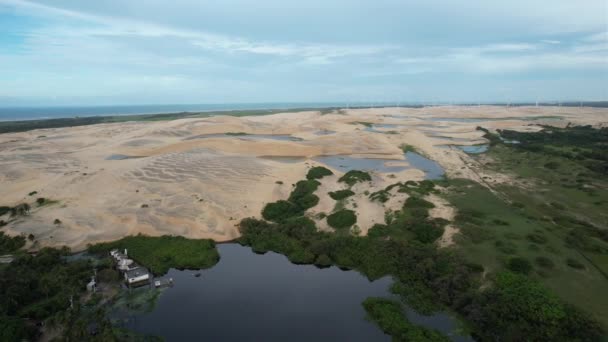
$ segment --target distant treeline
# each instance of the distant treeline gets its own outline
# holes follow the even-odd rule
[[[185,112],[158,114],[114,115],[116,116],[95,116],[66,118],[44,119],[13,121],[0,121],[0,134],[4,133],[21,132],[38,129],[57,128],[78,126],[91,125],[105,123],[111,123],[133,121],[164,121],[195,117],[207,117],[220,115],[235,116],[269,115],[269,114],[310,110],[332,111],[336,108],[321,109],[317,108],[300,108],[298,109],[238,110],[217,111],[207,112]]]

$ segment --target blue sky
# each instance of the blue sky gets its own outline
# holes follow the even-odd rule
[[[475,0],[309,0],[202,0],[93,1],[71,0],[38,1],[0,0],[0,106],[25,105],[84,105],[186,103],[377,101],[458,102],[585,100],[608,100],[608,6],[606,0],[521,0],[499,1]]]

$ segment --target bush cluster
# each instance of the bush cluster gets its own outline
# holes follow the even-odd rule
[[[327,218],[327,222],[332,228],[337,229],[343,229],[348,228],[355,224],[357,219],[354,211],[346,209],[342,209],[331,214]]]
[[[333,175],[332,171],[324,167],[320,166],[315,166],[310,169],[305,177],[309,180],[316,179],[320,179],[324,177],[325,176]]]
[[[341,177],[339,178],[338,182],[343,182],[351,186],[359,182],[371,181],[371,177],[370,174],[364,171],[355,170],[351,170],[346,173]]]

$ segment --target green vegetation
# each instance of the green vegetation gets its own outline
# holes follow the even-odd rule
[[[353,210],[342,209],[331,214],[327,218],[327,223],[335,229],[343,229],[351,227],[352,225],[356,223],[357,218]]]
[[[34,256],[26,254],[20,255],[16,260],[0,269],[0,320],[0,336],[3,341],[14,341],[24,339],[34,339],[37,335],[37,329],[31,322],[42,321],[66,311],[70,305],[70,296],[73,296],[76,305],[80,294],[84,290],[86,283],[92,274],[92,267],[87,261],[67,262],[63,258],[69,251],[65,249],[60,250],[56,249],[44,248]]]
[[[371,181],[371,177],[370,174],[364,171],[355,170],[351,170],[346,173],[341,177],[339,178],[338,182],[343,182],[351,186],[359,182]]]
[[[369,194],[369,198],[373,201],[378,201],[382,203],[383,203],[387,202],[390,198],[390,193],[386,190],[380,190],[373,193]]]
[[[0,216],[2,216],[10,212],[11,211],[11,207],[5,206],[0,206]]]
[[[393,341],[451,341],[437,331],[411,324],[405,316],[399,303],[387,299],[369,297],[362,303],[367,313],[369,319],[374,322],[386,333],[392,336]]]
[[[466,263],[451,251],[439,250],[429,244],[424,245],[413,241],[406,242],[399,239],[385,239],[378,236],[357,237],[349,235],[339,235],[317,231],[312,221],[303,217],[280,224],[269,223],[253,219],[246,219],[240,222],[241,237],[238,242],[251,246],[255,252],[273,251],[284,254],[293,262],[329,265],[328,261],[341,267],[354,268],[373,279],[391,274],[402,289],[408,289],[408,293],[398,293],[404,297],[417,297],[419,307],[436,308],[440,306],[448,306],[471,322],[476,335],[489,339],[491,335],[507,337],[521,327],[519,314],[534,320],[534,331],[525,327],[528,340],[538,340],[550,335],[554,340],[571,340],[577,338],[593,340],[602,335],[596,324],[581,312],[564,304],[536,281],[511,274],[508,279],[515,279],[514,283],[502,282],[485,290],[479,290],[478,278],[483,268],[478,265]],[[568,311],[566,316],[553,314],[555,309]],[[512,295],[521,295],[525,302],[513,301]],[[565,327],[556,330],[556,325]]]
[[[323,178],[325,176],[333,175],[332,171],[324,167],[320,166],[315,166],[310,169],[307,174],[306,177],[308,180],[319,179]]]
[[[187,269],[192,269],[209,268],[216,264],[219,260],[219,256],[214,241],[205,239],[192,240],[179,236],[170,236],[152,237],[141,235],[131,236],[112,242],[97,244],[89,247],[89,251],[93,253],[106,253],[113,249],[127,249],[130,257],[151,270],[154,274],[159,275],[165,274],[170,268]]]
[[[548,291],[540,284],[527,277],[510,273],[499,273],[494,280],[494,286],[484,291],[474,299],[471,307],[481,308],[481,311],[472,315],[470,309],[467,310],[469,319],[480,328],[477,336],[482,340],[494,340],[496,337],[495,333],[499,332],[503,340],[510,341],[532,340],[555,341],[587,341],[599,340],[603,333],[599,325],[577,309],[560,301],[558,297]]]
[[[547,155],[561,158],[572,161],[579,161],[583,166],[589,170],[603,175],[608,177],[608,128],[604,127],[599,129],[595,129],[590,126],[578,126],[562,128],[544,126],[543,130],[539,132],[531,134],[508,130],[499,131],[500,135],[505,139],[519,141],[519,144],[514,144],[513,148],[522,151]],[[561,163],[555,159],[544,164],[546,168],[555,170],[560,168]]]
[[[347,189],[345,190],[339,190],[334,192],[330,192],[328,193],[331,198],[337,201],[342,200],[349,197],[354,195],[355,193],[352,191]]]
[[[410,152],[419,153],[417,149],[413,146],[408,144],[402,144],[399,146],[404,153]]]
[[[508,184],[483,186],[469,181],[453,179],[445,182],[447,189],[445,196],[457,209],[456,225],[462,233],[457,236],[458,251],[468,260],[481,262],[490,273],[499,273],[506,269],[525,274],[549,289],[566,302],[573,303],[608,328],[608,299],[604,294],[608,281],[608,220],[605,214],[605,206],[608,202],[608,178],[602,166],[608,141],[608,129],[595,130],[588,127],[547,128],[537,133],[500,132],[503,139],[520,141],[519,145],[504,143],[497,134],[492,137],[494,144],[486,154],[493,162],[484,164],[487,169],[509,175],[514,180]],[[484,162],[486,158],[479,156],[480,161]]]
[[[14,207],[10,208],[10,211],[11,217],[22,216],[28,215],[30,211],[31,208],[29,204],[25,203],[22,203]]]
[[[41,197],[36,199],[36,202],[39,207],[47,205],[55,204],[59,202],[58,201],[52,200],[45,198]]]
[[[292,217],[299,216],[303,214],[295,205],[288,201],[284,200],[278,200],[280,201],[269,203],[267,204],[262,211],[262,215],[264,219],[275,222],[283,222]]]
[[[525,170],[519,179],[531,180],[526,188],[504,185],[489,187],[465,180],[444,180],[436,182],[446,189],[441,192],[458,210],[454,223],[461,231],[455,248],[437,249],[434,243],[442,233],[447,221],[428,217],[433,204],[424,199],[428,194],[439,193],[432,181],[397,183],[369,196],[380,200],[394,189],[411,195],[401,209],[386,214],[386,224],[375,224],[364,237],[316,231],[315,223],[302,217],[300,222],[269,223],[252,219],[243,220],[240,224],[242,236],[239,241],[259,252],[270,250],[287,255],[291,261],[356,269],[371,279],[391,274],[395,282],[391,290],[414,309],[427,313],[447,308],[465,319],[474,338],[481,340],[599,340],[605,333],[595,319],[603,320],[605,277],[599,262],[605,250],[605,218],[601,211],[601,204],[607,202],[603,180],[598,176],[591,177],[586,166],[576,166],[560,160],[560,167],[555,170],[544,168],[548,157],[515,150],[497,138],[489,154],[502,162],[503,153],[514,159],[502,164],[486,165],[520,171]],[[366,308],[374,320],[397,341],[415,329],[404,322],[398,303],[369,300]],[[571,191],[568,195],[584,199],[580,204],[591,210],[578,212],[572,202],[558,191],[539,191],[534,187],[538,184],[550,189],[560,189],[564,171],[582,180],[572,187],[583,194]],[[566,256],[562,265],[551,260],[557,256]],[[541,177],[546,174],[557,181],[551,183]],[[567,204],[566,210],[552,203]],[[592,184],[594,191],[580,184]],[[585,278],[576,275],[585,272]],[[577,308],[567,303],[577,303]]]
[[[526,259],[519,257],[514,257],[510,259],[509,260],[507,266],[508,269],[516,273],[519,273],[527,275],[531,272],[533,268],[530,262]]]
[[[139,121],[166,121],[186,118],[205,117],[224,115],[240,117],[242,116],[265,115],[288,112],[295,112],[309,110],[320,110],[317,108],[296,108],[292,109],[275,109],[253,110],[235,110],[204,112],[186,112],[176,113],[154,114],[129,115],[109,116],[80,117],[52,119],[31,120],[17,121],[4,121],[0,122],[0,133],[20,132],[38,129],[68,127],[118,122]],[[38,138],[44,138],[43,135]]]
[[[373,125],[373,123],[369,122],[355,121],[357,122],[351,122],[351,124],[358,125],[362,125],[368,128],[371,128]]]
[[[225,135],[234,136],[242,136],[249,135],[248,133],[242,132],[229,132],[225,133]]]
[[[267,204],[262,211],[262,215],[264,219],[275,222],[284,222],[291,218],[302,216],[306,210],[316,205],[319,200],[318,196],[313,194],[317,189],[320,184],[319,182],[313,179],[314,180],[303,180],[298,182],[287,200],[281,200]]]
[[[0,255],[14,253],[25,245],[26,240],[24,236],[20,235],[12,237],[5,234],[4,232],[0,231]]]

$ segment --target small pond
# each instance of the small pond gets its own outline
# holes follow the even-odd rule
[[[390,297],[389,288],[392,280],[388,277],[371,282],[356,271],[344,271],[336,267],[321,269],[311,265],[296,265],[289,262],[286,257],[272,252],[261,255],[253,253],[250,248],[234,244],[219,244],[220,262],[211,269],[201,271],[201,277],[193,276],[200,271],[181,271],[172,269],[166,276],[174,278],[174,286],[163,291],[155,307],[149,313],[137,313],[125,322],[125,327],[141,333],[163,337],[167,341],[390,341],[390,337],[386,335],[374,324],[366,320],[366,314],[361,304],[364,299],[371,296]],[[408,310],[407,315],[414,322],[448,333],[455,329],[456,323],[447,315],[420,316]],[[455,341],[468,341],[466,337],[452,336]]]
[[[333,156],[323,156],[314,158],[314,160],[324,164],[339,171],[346,172],[353,170],[374,171],[384,173],[399,172],[411,168],[416,168],[422,170],[425,174],[426,179],[441,179],[445,173],[444,169],[436,162],[420,155],[414,152],[407,152],[405,155],[406,162],[398,160],[391,159],[357,158],[343,155]]]
[[[472,145],[466,146],[462,145],[456,146],[460,149],[466,153],[471,154],[479,154],[487,152],[489,145],[487,144],[483,144],[479,145]]]
[[[363,131],[378,133],[388,133],[388,131],[384,130],[377,130],[380,129],[386,129],[397,128],[403,125],[393,124],[371,124],[370,126],[366,126]]]
[[[322,129],[324,130],[319,130],[314,132],[314,134],[320,136],[327,135],[331,135],[336,133],[336,131],[328,130],[326,130]]]
[[[215,133],[211,134],[204,134],[188,137],[183,140],[190,140],[210,138],[237,138],[243,140],[268,140],[291,141],[302,141],[303,139],[289,135],[283,134],[257,134],[235,133]]]
[[[415,168],[419,169],[425,172],[425,178],[430,180],[443,178],[445,172],[441,165],[434,161],[420,155],[420,154],[413,152],[407,152],[405,155],[408,163]]]
[[[338,155],[334,156],[325,156],[315,157],[314,160],[324,164],[332,168],[343,172],[347,172],[352,170],[373,171],[384,173],[399,172],[409,168],[403,161],[392,159],[361,158],[359,158],[342,155]],[[404,165],[397,165],[401,163]]]

